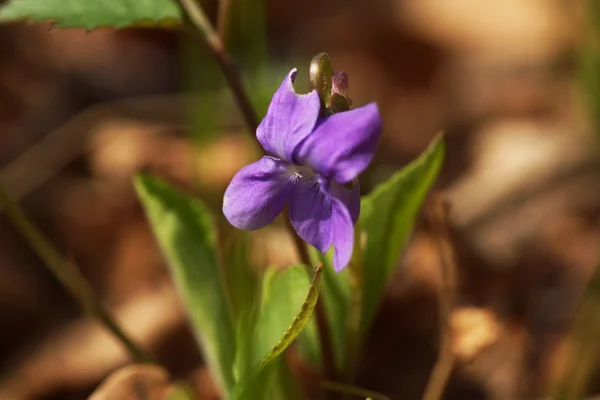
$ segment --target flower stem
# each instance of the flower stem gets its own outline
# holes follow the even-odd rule
[[[233,0],[219,0],[219,8],[217,18],[217,27],[218,35],[225,47],[228,42],[229,26],[231,18],[232,4]]]
[[[348,266],[350,289],[350,296],[347,323],[347,336],[345,365],[343,373],[343,378],[345,382],[352,382],[357,372],[362,340],[361,331],[362,306],[364,291],[364,277],[363,250],[361,240],[362,229],[357,225],[354,232],[354,241],[355,245],[351,261]]]
[[[452,349],[452,333],[450,323],[451,314],[455,303],[455,292],[457,268],[449,230],[448,215],[449,204],[440,195],[433,195],[426,210],[426,216],[436,239],[440,255],[441,273],[441,286],[439,296],[439,307],[440,343],[439,354],[425,389],[423,400],[437,400],[441,399],[451,373],[455,364],[455,356]]]
[[[9,219],[39,257],[47,266],[52,273],[78,303],[86,314],[96,318],[119,340],[137,362],[150,362],[151,358],[128,337],[95,295],[90,284],[81,273],[75,264],[68,259],[60,255],[47,239],[25,214],[19,205],[11,200],[1,185],[0,187],[0,203],[4,208]]]
[[[206,16],[202,9],[195,0],[178,0],[194,27],[205,37],[199,38],[196,32],[184,29],[185,33],[195,40],[203,42],[211,51],[223,73],[250,132],[254,133],[258,125],[258,117],[243,83],[241,75],[226,50],[221,38]],[[323,359],[323,363],[326,377],[331,380],[336,380],[336,373],[328,322],[321,294],[315,308],[320,344]],[[305,244],[292,227],[288,224],[289,231],[293,238],[302,263],[310,267],[311,263]],[[287,215],[285,220],[289,221]]]
[[[205,37],[199,38],[196,31],[185,29],[183,31],[195,40],[204,43],[208,48],[219,65],[232,92],[237,105],[241,112],[247,127],[250,132],[255,132],[259,122],[255,111],[249,96],[244,86],[242,77],[226,50],[223,42],[221,38],[209,21],[204,12],[195,0],[179,0],[180,3],[190,21],[195,27]]]

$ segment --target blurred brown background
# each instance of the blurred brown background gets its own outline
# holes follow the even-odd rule
[[[417,156],[441,128],[447,133],[448,154],[438,185],[452,202],[451,218],[460,275],[459,306],[452,318],[459,364],[449,383],[446,399],[535,399],[545,395],[565,367],[566,341],[579,294],[600,260],[600,160],[596,151],[598,132],[578,79],[580,47],[587,38],[588,19],[583,2],[558,0],[311,0],[267,2],[268,47],[274,82],[280,82],[291,59],[306,61],[297,68],[305,74],[312,54],[326,50],[336,66],[350,75],[350,96],[357,106],[375,99],[383,112],[384,132],[375,162],[362,179],[366,191]],[[17,24],[0,27],[0,180],[65,254],[76,261],[130,334],[152,351],[176,377],[192,378],[199,393],[208,399],[215,396],[161,258],[129,181],[133,173],[145,169],[196,192],[219,210],[220,195],[236,170],[254,158],[238,112],[229,99],[219,111],[219,139],[194,147],[186,121],[187,96],[182,93],[181,38],[172,32],[155,30],[53,30],[46,24],[27,26]],[[104,377],[128,361],[126,354],[99,325],[85,318],[0,212],[0,399],[84,399]],[[419,399],[437,352],[436,292],[439,282],[437,249],[425,222],[420,222],[395,276],[371,336],[356,384],[401,399]],[[257,259],[283,265],[293,260],[293,252],[276,225],[254,235]]]

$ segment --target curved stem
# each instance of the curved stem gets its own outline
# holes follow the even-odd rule
[[[203,43],[208,46],[223,72],[237,104],[243,114],[245,122],[250,132],[255,132],[258,125],[258,117],[243,84],[242,77],[232,61],[224,46],[221,38],[212,25],[199,5],[193,0],[179,0],[190,21],[204,37]],[[323,304],[322,296],[320,296],[315,309],[321,350],[322,350],[323,362],[326,376],[330,379],[336,379],[335,366],[327,318]],[[288,228],[294,240],[299,255],[303,264],[310,266],[311,262],[305,244],[289,223]],[[184,31],[196,41],[202,41],[195,32],[185,29]],[[287,222],[290,219],[286,217]]]
[[[218,34],[224,44],[228,43],[229,26],[231,17],[232,4],[233,0],[220,0],[219,5],[217,27]]]
[[[7,215],[15,227],[53,274],[78,303],[86,314],[96,318],[123,344],[135,360],[139,362],[148,362],[152,359],[128,337],[95,295],[91,286],[76,266],[68,259],[60,255],[47,239],[25,214],[18,204],[13,202],[0,185],[0,203],[4,208]]]
[[[200,39],[196,31],[192,31],[188,29],[183,29],[191,38],[206,45],[217,62],[224,75],[228,85],[233,93],[234,99],[243,116],[245,122],[250,132],[255,132],[259,122],[255,111],[249,96],[244,86],[242,77],[225,48],[222,39],[215,30],[199,5],[193,0],[179,0],[180,3],[190,21],[195,27],[204,37]]]

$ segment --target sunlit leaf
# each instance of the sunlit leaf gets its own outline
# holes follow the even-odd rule
[[[65,28],[83,28],[88,30],[103,27],[123,28],[133,26],[177,25],[181,18],[181,11],[174,1],[170,0],[103,0],[99,1],[81,0],[11,0],[0,8],[0,21],[11,21],[24,20],[32,22],[52,21],[56,27]]]
[[[273,368],[274,362],[302,331],[308,322],[316,305],[319,294],[322,267],[321,263],[315,270],[313,280],[309,282],[306,266],[296,266],[280,272],[270,271],[266,274],[263,286],[263,300],[260,312],[254,332],[254,354],[255,368],[240,381],[233,398],[238,399],[249,399],[258,398],[256,393],[264,388],[274,372],[280,374],[285,372],[278,368]],[[285,398],[290,398],[293,393],[287,393]]]

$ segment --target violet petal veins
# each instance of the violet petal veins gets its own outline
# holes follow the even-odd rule
[[[300,237],[323,253],[334,246],[334,269],[339,272],[347,266],[351,259],[354,241],[354,226],[360,212],[360,192],[357,177],[371,162],[381,132],[381,119],[375,102],[353,110],[340,112],[321,118],[321,105],[318,93],[314,90],[304,95],[297,94],[293,86],[296,70],[290,72],[274,95],[265,117],[257,129],[257,137],[264,150],[271,155],[241,169],[232,180],[224,194],[223,209],[224,215],[232,225],[239,229],[250,230],[260,229],[274,220],[288,203],[291,223]],[[351,188],[344,186],[349,183],[353,184]]]

